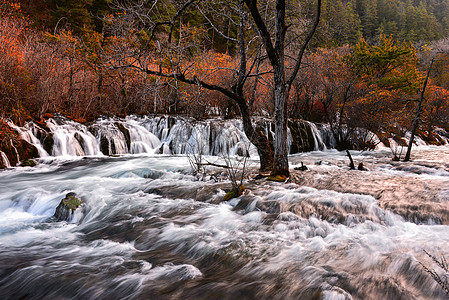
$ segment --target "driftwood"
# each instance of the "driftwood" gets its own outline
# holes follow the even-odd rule
[[[226,165],[217,164],[210,162],[206,162],[204,163],[195,163],[199,166],[212,166],[219,167],[223,168],[228,169],[231,167]]]
[[[350,162],[349,166],[351,169],[352,170],[356,169],[355,168],[355,165],[352,157],[348,149],[346,149],[347,156],[349,157]]]

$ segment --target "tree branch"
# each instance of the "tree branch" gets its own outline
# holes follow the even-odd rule
[[[297,75],[301,66],[302,59],[307,46],[314,34],[319,24],[320,17],[321,13],[321,0],[317,0],[317,10],[314,23],[312,28],[311,30],[308,34],[302,46],[298,55],[294,69],[288,81],[287,82],[287,88],[289,91],[291,87],[293,82]]]

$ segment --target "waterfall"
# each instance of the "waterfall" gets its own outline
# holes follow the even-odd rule
[[[198,153],[215,156],[232,155],[244,155],[257,156],[257,149],[250,142],[244,133],[242,121],[238,119],[229,120],[213,119],[199,121],[192,118],[177,116],[158,116],[154,117],[142,116],[129,116],[123,119],[115,118],[102,118],[90,124],[82,124],[60,116],[56,116],[46,120],[45,124],[39,124],[31,122],[22,127],[10,124],[21,136],[25,140],[37,148],[40,157],[53,156],[91,156],[137,154],[175,154]],[[300,152],[324,150],[335,147],[335,142],[329,128],[324,125],[317,125],[307,121],[295,120],[289,121],[288,140],[291,154]],[[269,140],[274,140],[274,124],[270,119],[254,119],[254,124],[265,132]]]
[[[126,124],[122,125],[127,128],[129,132],[130,143],[130,147],[129,152],[133,154],[146,153],[153,153],[155,149],[161,146],[161,142],[153,133],[149,132],[146,128],[135,122],[128,121]]]
[[[0,151],[0,155],[2,160],[3,166],[7,167],[5,168],[10,168],[11,166],[9,161],[8,158],[4,152]]]
[[[38,127],[35,123],[31,122],[27,123],[22,127],[17,126],[11,122],[8,122],[8,125],[19,133],[22,139],[35,146],[37,149],[40,157],[48,157],[52,153],[48,153],[44,148],[43,144],[39,139],[37,136],[42,135],[42,132],[45,132],[42,128]]]
[[[318,130],[317,125],[311,122],[307,122],[309,125],[311,129],[313,135],[314,143],[315,146],[314,149],[316,151],[326,150],[327,148],[325,142],[324,142],[320,131]]]
[[[53,135],[54,145],[52,153],[55,156],[68,156],[102,155],[95,137],[91,134],[85,126],[70,120],[58,118],[52,118],[47,120],[47,125],[50,129]]]

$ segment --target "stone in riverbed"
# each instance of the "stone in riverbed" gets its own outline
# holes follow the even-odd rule
[[[21,167],[34,167],[38,164],[37,163],[35,160],[31,159],[27,159],[23,161],[20,164]]]
[[[242,195],[245,190],[245,186],[243,184],[238,187],[238,191],[232,190],[225,194],[223,201],[228,201],[233,198],[236,198]]]
[[[76,194],[72,192],[68,193],[64,199],[62,199],[55,212],[54,217],[58,221],[70,221],[71,218],[73,214],[79,207],[83,206],[84,202],[82,199],[78,198]]]

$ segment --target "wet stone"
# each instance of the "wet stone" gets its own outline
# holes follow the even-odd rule
[[[62,199],[60,203],[56,209],[55,213],[53,217],[58,221],[70,221],[71,218],[74,212],[79,208],[83,206],[84,202],[83,200],[78,197],[75,193],[71,192],[72,193],[68,193],[64,199]]]

